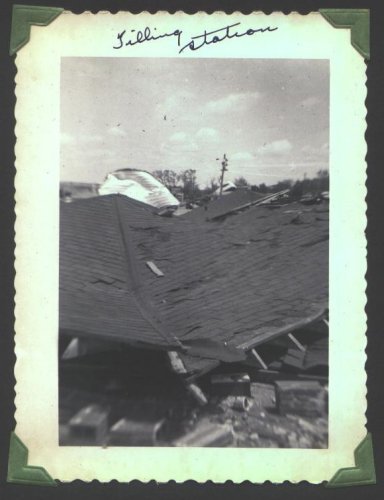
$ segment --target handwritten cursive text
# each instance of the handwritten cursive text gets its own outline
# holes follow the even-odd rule
[[[179,29],[166,33],[157,34],[157,28],[146,27],[142,30],[131,29],[128,35],[126,29],[117,34],[118,45],[112,47],[115,49],[120,49],[125,46],[133,46],[147,42],[159,40],[165,38],[175,38],[177,41],[177,45],[181,54],[184,50],[196,51],[205,46],[222,42],[226,40],[259,34],[276,31],[278,27],[249,28],[244,31],[239,32],[237,28],[242,23],[238,22],[213,31],[205,31],[200,34],[191,37],[187,43],[183,39],[183,31]]]

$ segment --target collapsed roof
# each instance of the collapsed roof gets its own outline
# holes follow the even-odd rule
[[[148,172],[142,170],[130,169],[121,169],[108,174],[104,182],[99,189],[99,195],[121,194],[150,205],[157,208],[174,207],[178,207],[180,203],[164,185]]]
[[[198,222],[209,220],[219,219],[232,210],[240,207],[244,205],[252,203],[262,199],[265,195],[246,189],[238,189],[238,190],[230,192],[184,214],[183,217]]]
[[[220,362],[243,359],[248,350],[277,336],[316,320],[326,312],[328,300],[328,207],[307,207],[291,204],[279,209],[257,206],[219,222],[195,222],[186,218],[163,218],[155,214],[144,205],[124,196],[110,195],[61,205],[60,276],[60,331],[68,335],[121,342],[135,346],[178,351],[188,375],[195,376],[212,368]]]

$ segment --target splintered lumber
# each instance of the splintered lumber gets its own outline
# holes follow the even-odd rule
[[[180,357],[176,351],[168,351],[167,353],[170,364],[172,369],[176,374],[181,375],[186,375],[187,371]],[[203,406],[207,404],[208,401],[202,390],[194,383],[190,382],[191,383],[186,383],[186,387],[189,393],[192,395],[199,405]]]
[[[262,367],[264,370],[268,369],[268,367],[256,350],[254,347],[252,350],[251,348],[251,352],[255,358],[259,363]]]
[[[180,357],[176,351],[168,351],[167,353],[169,361],[170,361],[171,367],[174,372],[178,374],[186,374],[187,372],[183,363]]]
[[[288,337],[294,344],[295,344],[297,348],[303,352],[307,351],[306,350],[306,349],[291,332],[290,334],[289,332]]]
[[[208,402],[208,401],[202,390],[195,384],[193,383],[188,383],[187,388],[188,392],[193,396],[200,406],[205,406]]]
[[[294,414],[300,415],[306,417],[313,418],[325,416],[326,410],[326,394],[322,386],[316,381],[275,381],[276,404],[278,411],[281,415]]]

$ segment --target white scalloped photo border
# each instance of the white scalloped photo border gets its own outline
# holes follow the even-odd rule
[[[29,450],[29,464],[44,467],[51,476],[62,481],[82,480],[119,481],[194,481],[274,482],[306,480],[315,484],[330,479],[340,468],[354,466],[354,450],[365,436],[366,386],[365,362],[366,328],[365,303],[366,242],[364,233],[366,225],[366,162],[365,122],[366,68],[364,60],[350,44],[350,29],[334,29],[318,12],[306,15],[274,13],[268,16],[261,12],[246,15],[236,12],[230,15],[223,13],[188,15],[182,12],[133,15],[127,12],[112,14],[107,12],[75,14],[65,11],[47,27],[32,26],[30,42],[17,52],[16,113],[16,297],[16,433]],[[60,59],[65,56],[91,57],[173,57],[330,59],[330,71],[330,299],[329,449],[312,449],[204,448],[134,448],[58,447],[58,375],[57,356],[58,332],[59,164],[60,84]],[[160,33],[180,29],[188,36],[239,21],[246,27],[279,26],[278,30],[267,34],[245,37],[205,47],[199,52],[186,51],[179,55],[173,39],[141,44],[123,52],[113,49],[117,34],[127,25],[141,28],[155,23]]]

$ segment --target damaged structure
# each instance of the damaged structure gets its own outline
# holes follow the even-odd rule
[[[237,189],[227,193],[221,197],[215,198],[195,209],[185,213],[183,216],[195,222],[210,221],[219,221],[232,214],[241,212],[251,207],[251,206],[262,205],[277,201],[289,191],[287,190],[267,195],[250,189]]]
[[[320,206],[303,207],[292,202],[277,210],[261,203],[262,195],[248,191],[246,208],[240,202],[240,209],[217,207],[206,210],[203,206],[181,217],[162,217],[149,205],[125,196],[113,194],[62,204],[60,226],[60,337],[65,348],[74,339],[100,345],[125,345],[141,351],[156,352],[166,357],[170,368],[180,378],[196,399],[203,403],[205,396],[197,384],[200,377],[222,364],[243,362],[258,363],[262,369],[266,367],[258,352],[260,346],[327,317],[328,305],[328,207]],[[229,199],[236,191],[221,199]],[[206,217],[207,213],[221,215]]]
[[[180,204],[179,200],[158,180],[151,174],[147,171],[129,168],[117,170],[108,174],[99,189],[99,195],[121,194],[136,200],[147,204],[158,209],[176,209]]]

